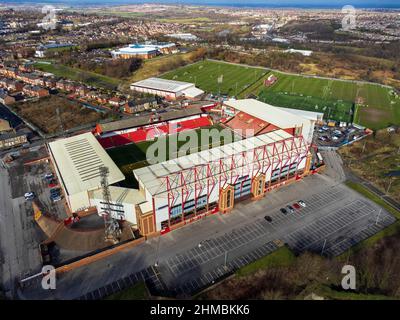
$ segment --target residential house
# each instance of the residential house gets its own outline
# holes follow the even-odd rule
[[[27,135],[23,133],[19,133],[12,132],[8,133],[0,134],[0,150],[2,149],[6,149],[22,145],[28,142],[27,137]]]
[[[157,107],[157,100],[154,98],[145,98],[141,99],[133,100],[126,102],[124,106],[124,111],[128,113],[135,113]]]
[[[15,98],[11,96],[6,92],[4,91],[0,91],[0,103],[7,105],[9,105],[15,103]]]
[[[38,97],[38,98],[47,96],[49,95],[49,91],[46,89],[38,86],[34,86],[26,85],[23,89],[24,94],[25,94],[32,97]]]

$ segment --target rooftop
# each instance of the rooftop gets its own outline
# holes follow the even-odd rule
[[[114,186],[109,186],[110,195],[112,203],[122,204],[123,203],[135,205],[145,202],[145,198],[143,194],[139,190],[135,189],[125,188]],[[89,197],[93,199],[103,199],[102,189],[98,189],[90,192]]]
[[[109,171],[108,180],[109,184],[117,183],[126,179],[122,173],[99,143],[92,133],[85,133],[71,137],[57,140],[48,144],[49,149],[55,162],[54,164],[61,176],[62,181],[65,187],[67,194],[71,195],[85,191],[95,190],[101,187],[100,167],[108,167]]]
[[[224,104],[235,109],[246,113],[252,116],[265,121],[278,127],[283,129],[290,128],[298,127],[302,125],[306,120],[303,116],[297,115],[277,107],[264,103],[254,99],[242,99],[240,100],[233,100],[225,101]]]
[[[149,79],[142,80],[131,84],[131,86],[154,89],[157,90],[172,92],[176,93],[184,90],[190,87],[194,86],[195,85],[191,83],[172,80],[163,79],[159,78],[147,78]]]

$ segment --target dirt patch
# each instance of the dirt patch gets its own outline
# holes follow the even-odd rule
[[[40,100],[30,101],[15,105],[14,108],[18,114],[38,127],[43,133],[55,133],[61,131],[61,124],[65,131],[66,130],[82,125],[96,122],[103,118],[102,114],[89,109],[79,103],[59,96],[51,95],[51,96],[39,99]],[[57,107],[59,110],[61,121],[57,115]]]

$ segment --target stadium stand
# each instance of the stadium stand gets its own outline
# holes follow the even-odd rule
[[[121,124],[116,123],[106,124],[96,128],[96,135],[99,142],[105,149],[115,147],[122,146],[131,143],[136,143],[148,140],[152,140],[157,137],[195,129],[212,125],[211,119],[206,115],[197,109],[192,112],[172,112],[169,114],[165,113],[155,121],[149,124],[149,117],[134,122],[135,127],[125,128],[126,124],[126,120]],[[145,121],[145,125],[139,125]],[[109,130],[118,128],[118,130]],[[175,118],[175,116],[179,116],[179,118]]]
[[[223,124],[244,137],[248,137],[266,133],[274,131],[280,129],[280,128],[274,125],[262,120],[252,116],[244,112],[239,112],[234,116],[226,120]]]

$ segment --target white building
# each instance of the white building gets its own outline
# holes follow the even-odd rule
[[[67,204],[71,212],[82,211],[93,207],[89,197],[89,192],[100,189],[101,183],[100,166],[109,168],[108,183],[113,184],[124,180],[125,177],[91,132],[74,136],[57,140],[48,144],[49,153],[58,179],[66,199]]]
[[[193,41],[198,40],[198,38],[197,36],[190,33],[176,33],[174,34],[167,34],[166,36],[168,37],[177,39],[187,41]]]
[[[311,56],[313,52],[314,51],[308,50],[301,50],[293,49],[289,49],[284,51],[286,53],[298,53],[304,56]]]
[[[167,54],[179,52],[178,51],[175,43],[157,43],[155,44],[147,43],[145,44],[132,44],[126,47],[121,48],[117,50],[111,51],[112,58],[122,58],[127,59],[136,57],[145,59],[149,59],[161,54]]]
[[[111,217],[120,220],[125,220],[137,226],[136,206],[146,201],[144,195],[139,190],[119,187],[115,186],[110,186],[109,188],[111,203],[110,201]],[[102,215],[107,209],[106,203],[104,202],[102,189],[97,189],[89,192],[89,197],[91,206],[96,207],[99,215]]]
[[[191,83],[165,79],[159,78],[149,78],[131,84],[130,89],[138,92],[156,95],[168,98],[169,99],[175,99],[179,97],[194,98],[201,96],[204,92],[204,91],[195,87],[195,84]]]

